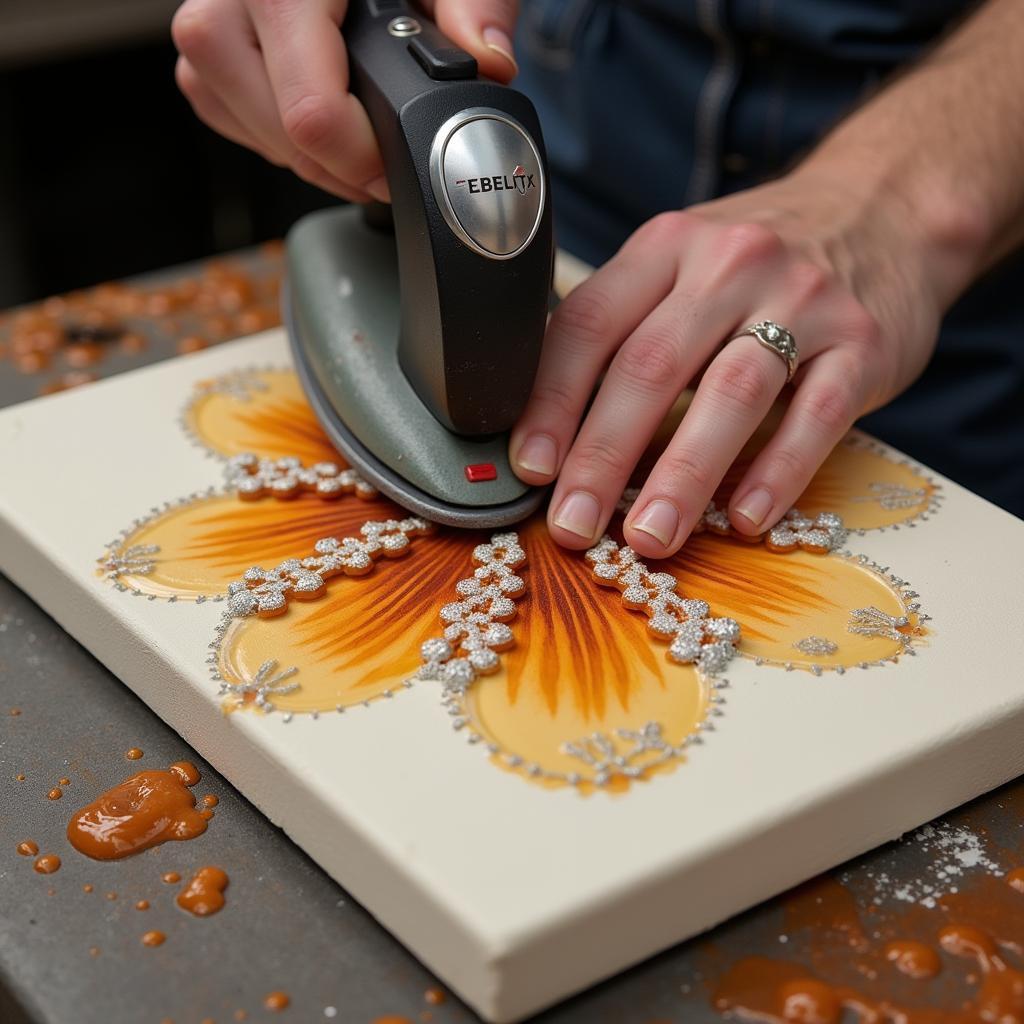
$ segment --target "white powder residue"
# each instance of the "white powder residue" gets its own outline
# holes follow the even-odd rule
[[[874,891],[873,903],[878,905],[888,900],[916,903],[927,908],[936,908],[941,897],[959,892],[959,885],[967,872],[984,871],[998,878],[1004,875],[1003,867],[989,854],[981,837],[964,826],[956,826],[940,821],[926,826],[900,840],[900,847],[914,845],[926,859],[925,867],[914,877],[907,879],[901,869],[897,878],[894,869],[902,868],[902,858],[890,860],[890,871],[878,869],[868,870],[856,878],[849,874],[842,880],[858,884],[863,877]]]

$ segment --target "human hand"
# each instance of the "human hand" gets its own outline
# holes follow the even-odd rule
[[[185,0],[173,19],[172,34],[180,55],[175,69],[177,83],[199,117],[220,134],[259,153],[274,164],[291,167],[301,178],[333,194],[358,202],[390,199],[380,154],[364,105],[349,93],[348,59],[340,28],[349,0]],[[421,5],[450,39],[477,58],[481,74],[507,83],[516,72],[510,37],[517,12],[518,0],[428,0]]]
[[[783,390],[788,370],[783,359],[748,336],[728,340],[750,323],[771,319],[792,331],[801,355],[792,400],[777,430],[744,474],[729,503],[730,522],[742,534],[755,535],[771,527],[795,502],[827,455],[858,417],[892,398],[917,378],[933,351],[943,304],[924,244],[917,242],[913,220],[900,202],[867,201],[838,177],[799,170],[776,182],[679,212],[660,215],[640,228],[614,258],[562,301],[551,320],[532,397],[510,440],[510,456],[517,475],[531,484],[547,484],[558,474],[548,514],[549,529],[556,541],[574,549],[589,546],[601,535],[639,459],[676,399],[705,368],[687,413],[648,477],[624,524],[625,541],[646,558],[667,557],[682,546],[732,463]],[[600,376],[607,369],[591,408],[583,414]]]

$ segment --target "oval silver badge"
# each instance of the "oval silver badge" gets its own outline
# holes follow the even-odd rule
[[[459,113],[442,125],[435,137],[430,157],[430,171],[434,193],[444,218],[455,234],[474,251],[493,259],[509,259],[521,253],[531,242],[539,226],[546,196],[546,183],[538,151],[528,132],[513,118],[502,112],[488,108],[470,108]]]

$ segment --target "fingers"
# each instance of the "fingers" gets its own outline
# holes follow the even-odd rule
[[[835,347],[820,355],[809,364],[794,398],[776,433],[750,466],[732,496],[729,513],[732,525],[742,532],[753,535],[769,528],[794,505],[828,455],[870,403],[870,397],[876,385],[870,362],[851,345]]]
[[[733,324],[735,306],[721,299],[699,303],[681,287],[677,287],[625,342],[610,365],[599,392],[563,466],[552,498],[549,527],[555,540],[573,548],[592,543],[605,528],[637,462],[669,409]]]
[[[301,177],[327,191],[355,201],[368,202],[369,194],[338,179],[296,146],[285,133],[252,22],[241,0],[186,0],[175,15],[172,28],[175,44],[186,63],[177,74],[179,85],[200,117],[217,130],[250,147],[274,163],[291,166]]]
[[[432,14],[441,31],[477,59],[480,73],[507,84],[519,71],[513,53],[512,37],[518,12],[518,0],[437,0],[432,6]]]
[[[258,153],[271,161],[276,162],[273,155],[263,150],[259,142],[230,111],[227,107],[204,83],[196,71],[185,57],[179,57],[175,69],[175,78],[179,88],[189,101],[198,117],[210,128],[229,139]]]
[[[275,0],[251,0],[252,14],[280,123],[291,144],[309,159],[347,187],[386,201],[389,197],[381,156],[368,116],[361,102],[348,92],[348,61],[339,26],[346,4],[340,0]]]
[[[554,312],[546,334],[540,364],[528,406],[510,437],[510,458],[516,474],[529,484],[546,484],[553,479],[568,452],[579,423],[598,378],[614,351],[670,292],[675,276],[675,263],[662,252],[629,241],[618,254],[566,297]]]
[[[705,509],[721,479],[770,408],[786,382],[787,370],[784,361],[747,336],[730,341],[709,367],[679,428],[658,460],[624,524],[624,538],[641,556],[663,558],[678,550]]]

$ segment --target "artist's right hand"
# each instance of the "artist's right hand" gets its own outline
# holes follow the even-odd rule
[[[390,199],[379,150],[363,104],[349,93],[348,60],[340,29],[349,0],[185,0],[173,19],[172,34],[180,55],[176,67],[176,81],[199,117],[222,135],[259,153],[274,164],[290,167],[303,179],[331,193],[358,202]],[[516,72],[510,41],[518,5],[517,0],[426,0],[421,4],[449,38],[476,57],[482,75],[507,83]]]

